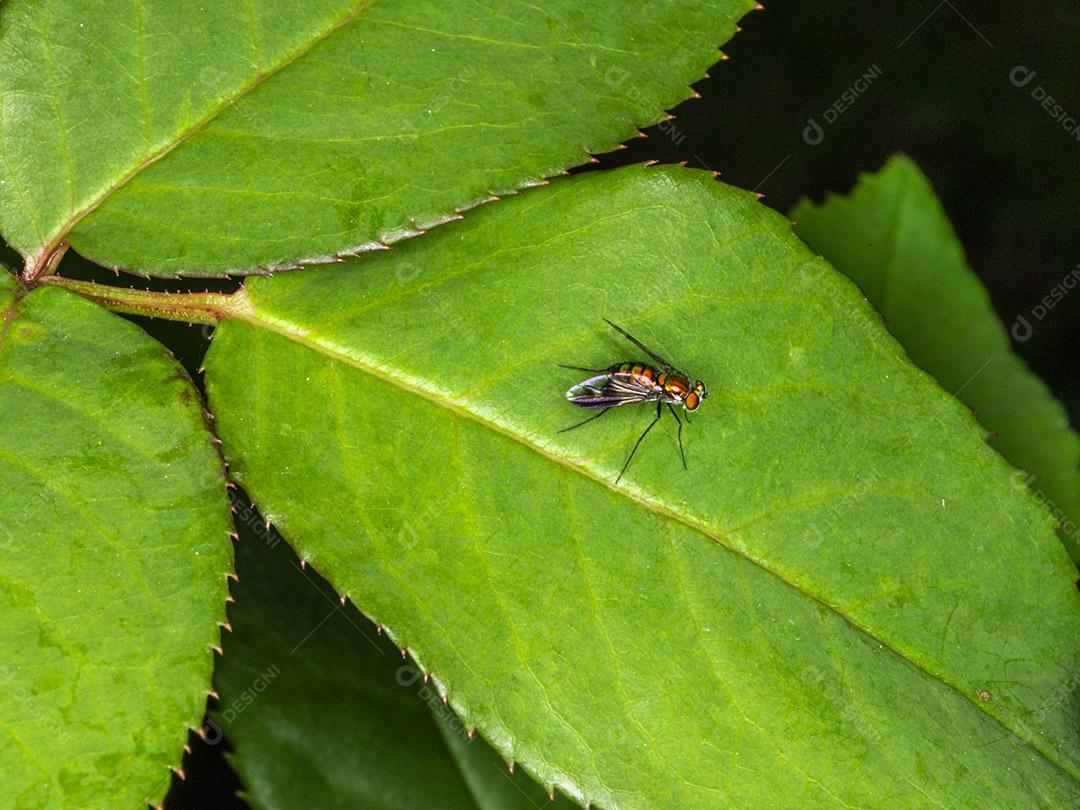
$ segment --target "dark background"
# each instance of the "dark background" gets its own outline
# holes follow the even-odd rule
[[[820,202],[826,191],[848,192],[860,171],[877,171],[891,153],[903,151],[912,156],[931,180],[965,248],[972,267],[986,285],[998,314],[1007,325],[1029,312],[1068,274],[1080,265],[1080,136],[1062,126],[1030,93],[1039,85],[1080,122],[1080,1],[1048,0],[1038,4],[936,0],[899,4],[875,2],[775,2],[743,19],[743,29],[724,50],[731,56],[695,87],[703,97],[678,106],[672,129],[653,128],[623,151],[603,156],[594,170],[645,160],[678,161],[719,171],[724,182],[765,193],[764,203],[786,213],[803,195]],[[1035,325],[1031,339],[1013,347],[1065,403],[1074,425],[1080,423],[1080,380],[1076,374],[1075,349],[1080,341],[1080,288],[1076,289]],[[226,744],[208,747],[193,738],[195,753],[185,761],[187,780],[174,780],[168,808],[244,806],[232,795],[237,785],[220,754]],[[206,332],[202,328],[136,318],[194,371],[206,347]],[[874,69],[882,74],[830,125],[822,115],[860,76]],[[118,283],[112,275],[69,254],[60,271],[66,275]],[[155,289],[231,289],[235,282],[149,283]],[[825,129],[822,143],[809,146],[802,133],[812,117]],[[1033,82],[1019,89],[1010,80],[1010,72],[1019,65],[1035,71]]]

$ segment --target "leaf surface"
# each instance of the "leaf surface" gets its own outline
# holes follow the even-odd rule
[[[905,347],[912,359],[973,408],[980,422],[995,433],[988,441],[1011,463],[1029,473],[1028,483],[1062,523],[1060,533],[1074,560],[1080,563],[1080,436],[1070,429],[1065,409],[1011,349],[1008,336],[980,282],[967,265],[962,248],[927,178],[910,159],[899,155],[875,175],[864,175],[849,196],[830,196],[822,206],[804,200],[792,211],[800,237],[856,282],[885,317],[889,329]],[[1025,340],[1038,325],[1027,319],[1014,321],[1014,334]],[[1080,275],[1070,276],[1074,285]]]
[[[215,687],[221,696],[215,718],[236,752],[230,759],[244,782],[246,799],[256,808],[291,808],[308,804],[327,809],[360,807],[530,810],[549,805],[547,795],[520,770],[512,777],[505,764],[478,736],[469,741],[467,731],[414,664],[403,659],[400,651],[351,605],[342,606],[332,588],[311,569],[302,569],[296,556],[275,532],[259,538],[242,531],[237,551],[238,582],[231,588],[237,604],[229,610],[233,633],[224,636],[224,654],[215,673]]]
[[[794,238],[786,220],[700,171],[635,168],[560,182],[488,209],[426,237],[345,265],[247,282],[244,314],[221,325],[207,357],[208,392],[234,473],[303,556],[418,659],[466,722],[477,726],[498,751],[581,802],[628,808],[872,803],[887,795],[900,804],[974,804],[989,794],[1020,805],[1074,801],[1078,794],[1074,680],[1080,600],[1050,517],[990,447],[969,411],[911,364],[854,286]],[[652,412],[627,406],[576,432],[556,432],[584,416],[561,396],[579,378],[556,363],[598,368],[638,354],[600,320],[609,317],[711,385],[712,395],[684,431],[690,471],[682,471],[670,416],[650,435],[619,487],[613,481]]]
[[[570,0],[537,4],[499,0],[334,0],[218,2],[196,6],[163,0],[119,4],[105,0],[7,0],[0,13],[0,233],[35,265],[44,264],[63,239],[96,263],[152,274],[216,274],[285,267],[381,245],[454,217],[458,210],[540,181],[636,135],[636,125],[652,124],[691,93],[687,84],[701,78],[754,0],[670,0],[645,4],[618,0],[584,8]]]
[[[0,696],[0,769],[4,807],[131,807],[161,799],[169,785],[168,766],[179,766],[188,732],[202,717],[225,604],[230,530],[221,462],[203,421],[198,395],[178,363],[137,327],[68,292],[49,286],[20,297],[10,274],[0,275],[0,411]]]

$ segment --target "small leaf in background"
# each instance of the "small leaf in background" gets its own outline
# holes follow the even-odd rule
[[[401,238],[455,216],[458,210],[556,175],[638,134],[635,126],[660,122],[666,109],[692,95],[688,84],[701,78],[754,0],[610,1],[584,9],[573,0],[551,0],[542,4],[432,0],[351,0],[216,2],[196,6],[151,0],[131,11],[104,0],[10,0],[0,5],[0,86],[10,99],[0,123],[0,157],[6,169],[0,192],[0,233],[39,269],[64,240],[92,261],[148,274],[217,274],[319,261]]]
[[[3,328],[0,340],[0,580],[0,805],[20,807],[132,807],[161,799],[169,785],[169,767],[179,765],[189,730],[202,718],[227,593],[225,576],[230,567],[229,522],[221,461],[204,424],[198,393],[175,360],[136,326],[68,292],[49,286],[21,296],[12,276],[0,275]]]
[[[243,780],[245,798],[258,809],[312,806],[323,808],[477,808],[506,810],[571,807],[563,798],[552,804],[544,791],[518,769],[515,775],[479,736],[468,740],[468,731],[419,669],[351,605],[341,605],[335,592],[310,568],[302,569],[294,553],[275,532],[258,536],[242,530],[237,550],[238,582],[231,588],[237,603],[229,610],[233,633],[224,637],[224,653],[214,677],[220,700],[214,718],[236,751],[230,758]]]
[[[780,216],[700,171],[636,168],[566,180],[501,203],[387,253],[245,284],[246,314],[220,325],[207,358],[208,394],[233,472],[301,554],[431,672],[458,714],[543,783],[603,807],[649,808],[867,802],[885,794],[899,804],[1068,804],[1080,798],[1074,686],[1080,611],[1071,564],[1051,528],[1053,520],[990,447],[969,411],[912,366],[855,286],[804,247]],[[600,320],[610,317],[709,384],[712,394],[685,432],[689,471],[682,471],[670,418],[651,434],[620,486],[613,480],[651,412],[624,407],[580,432],[556,432],[581,417],[561,396],[575,377],[556,363],[599,367],[637,354]]]
[[[1026,479],[1062,525],[1060,534],[1074,560],[1080,563],[1080,436],[1069,428],[1066,410],[1013,352],[1005,329],[997,318],[986,291],[966,263],[961,246],[927,179],[909,158],[896,156],[877,174],[863,175],[849,196],[829,196],[821,206],[805,200],[791,212],[801,238],[857,283],[886,319],[886,325],[906,349],[913,361],[974,409],[979,422],[994,433],[989,443],[1014,465],[1030,474]],[[1022,339],[1038,326],[1018,319],[1015,334]]]

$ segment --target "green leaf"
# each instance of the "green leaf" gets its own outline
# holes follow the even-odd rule
[[[1009,806],[1064,805],[1080,798],[1075,706],[1080,606],[1069,561],[1044,510],[990,447],[969,411],[910,363],[854,286],[795,239],[785,219],[701,171],[637,168],[573,178],[484,210],[423,239],[337,267],[247,281],[246,313],[221,324],[207,358],[208,392],[232,470],[304,557],[417,658],[458,713],[504,754],[579,801],[626,808],[832,804],[976,805],[990,796]],[[712,395],[684,431],[689,470],[682,471],[670,417],[649,436],[620,486],[614,479],[652,411],[628,406],[576,432],[556,432],[583,417],[561,395],[579,376],[556,363],[601,367],[638,354],[600,320],[608,316],[711,385]]]
[[[548,804],[546,793],[520,772],[511,777],[504,762],[477,736],[470,741],[467,730],[413,664],[405,661],[395,646],[351,606],[342,606],[331,588],[312,569],[302,570],[297,558],[276,533],[263,535],[264,541],[242,532],[237,554],[236,605],[229,610],[233,633],[224,637],[224,654],[215,673],[215,686],[221,698],[214,716],[236,751],[231,760],[244,782],[246,797],[255,808],[290,808],[312,804],[321,808],[498,808],[531,810]]]
[[[0,411],[0,666],[0,769],[4,807],[132,807],[162,798],[169,784],[169,766],[179,766],[188,732],[202,718],[225,603],[230,529],[221,463],[204,423],[198,396],[179,364],[137,327],[65,291],[48,286],[23,295],[9,274],[0,275]]]
[[[914,361],[973,408],[980,422],[994,433],[989,443],[1014,465],[1030,473],[1027,480],[1062,524],[1060,533],[1075,561],[1080,562],[1080,439],[1069,427],[1065,409],[1012,351],[1007,333],[995,314],[986,291],[967,265],[961,246],[927,179],[910,159],[898,155],[875,175],[864,175],[848,197],[832,196],[820,206],[804,200],[791,214],[798,222],[798,234],[861,287]],[[1038,324],[1016,320],[1013,332],[1023,341]]]
[[[380,246],[456,216],[458,210],[538,182],[636,135],[636,126],[663,120],[663,110],[690,96],[688,83],[701,78],[754,0],[608,2],[584,8],[571,0],[552,0],[543,4],[430,0],[273,0],[218,2],[195,6],[160,0],[126,6],[103,0],[10,0],[0,5],[0,84],[5,100],[0,116],[0,232],[41,273],[64,240],[96,263],[152,274],[215,274],[287,267]]]

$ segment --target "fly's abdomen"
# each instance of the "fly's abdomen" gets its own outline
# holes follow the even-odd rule
[[[654,368],[641,363],[629,362],[612,365],[604,372],[585,380],[570,388],[566,393],[566,399],[580,407],[592,409],[607,408],[637,402],[653,401],[661,396],[662,390],[658,378],[664,378],[664,372],[657,372]]]
[[[619,365],[613,369],[619,374],[630,378],[634,383],[643,387],[654,387],[660,384],[658,381],[658,376],[663,377],[663,372],[659,372],[652,367],[641,363],[628,362]]]

